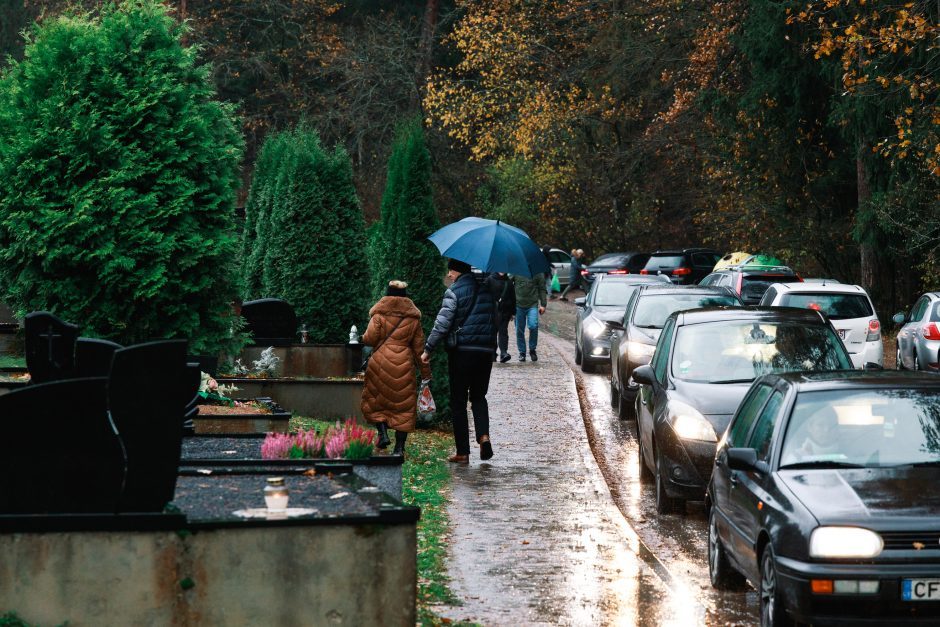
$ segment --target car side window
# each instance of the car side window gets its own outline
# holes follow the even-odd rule
[[[670,354],[674,325],[674,319],[670,318],[667,321],[663,329],[653,357],[653,362],[651,365],[654,371],[656,379],[663,385],[666,379],[666,372],[670,358]]]
[[[761,299],[759,304],[762,306],[769,306],[773,304],[777,296],[777,290],[773,287],[769,287]]]
[[[935,301],[931,308],[931,314],[928,320],[936,322],[940,320],[940,301]]]
[[[730,447],[744,447],[749,430],[771,392],[772,388],[766,385],[761,385],[748,393],[729,428],[728,435],[728,443]]]
[[[626,307],[624,315],[623,323],[624,329],[628,327],[636,301],[641,290],[637,289],[639,290],[634,290],[629,299]]]
[[[915,304],[910,317],[910,320],[914,322],[921,321],[925,312],[927,305],[929,301],[926,297],[921,297]]]
[[[550,256],[551,262],[556,263],[570,263],[570,256],[562,251],[551,251]]]
[[[772,436],[777,417],[785,395],[780,391],[774,391],[769,400],[764,407],[757,419],[756,424],[748,441],[748,447],[756,450],[758,459],[766,462],[769,454]]]
[[[724,287],[731,287],[732,280],[730,275],[724,274],[726,275],[721,275],[719,280],[718,285]]]

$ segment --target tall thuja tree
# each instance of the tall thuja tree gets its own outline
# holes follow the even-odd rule
[[[280,160],[274,199],[268,218],[265,255],[262,266],[262,292],[266,296],[283,298],[292,305],[313,342],[337,342],[345,340],[351,324],[363,324],[369,292],[363,217],[352,181],[352,166],[347,153],[339,148],[328,154],[315,131],[302,127],[285,136],[285,149]]]
[[[405,124],[399,129],[389,160],[386,187],[382,202],[382,215],[377,237],[380,246],[373,253],[380,257],[376,267],[385,271],[384,276],[375,276],[375,283],[382,292],[390,279],[399,279],[407,282],[409,295],[422,313],[422,326],[426,336],[430,332],[442,301],[444,264],[439,252],[426,238],[441,226],[434,207],[431,183],[431,160],[425,141],[424,132],[418,119]],[[448,416],[448,383],[446,357],[442,351],[436,351],[432,358],[432,391],[436,400],[439,414],[442,418]]]
[[[81,325],[84,334],[102,336],[126,344],[157,337],[189,338],[192,352],[215,352],[232,341],[232,301],[238,294],[237,243],[232,215],[243,143],[231,108],[216,99],[207,67],[198,65],[196,50],[180,43],[186,31],[157,0],[138,0],[102,8],[97,17],[75,14],[45,21],[31,30],[22,61],[10,64],[0,77],[0,287],[3,299],[20,313],[45,309]]]
[[[245,208],[245,222],[242,237],[241,259],[244,288],[243,296],[247,300],[262,296],[262,270],[269,229],[271,208],[274,203],[277,179],[282,160],[286,152],[288,133],[277,132],[269,135],[265,140],[256,163]]]

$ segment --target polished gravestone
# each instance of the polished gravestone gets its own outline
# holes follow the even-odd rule
[[[34,312],[27,315],[24,320],[25,336],[25,354],[27,367],[30,373],[32,382],[39,383],[75,377],[75,345],[79,331],[79,326],[64,321],[47,312]]]
[[[122,348],[121,344],[102,339],[78,337],[75,344],[75,376],[83,377],[108,376],[111,370],[111,363],[115,351]]]
[[[241,314],[246,322],[245,331],[252,333],[253,342],[257,345],[274,346],[288,345],[296,341],[297,335],[298,323],[296,315],[290,304],[281,299],[267,298],[242,303]]]

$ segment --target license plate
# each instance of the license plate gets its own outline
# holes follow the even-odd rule
[[[837,329],[840,338],[844,340],[845,339],[848,332],[848,329]]]
[[[940,601],[940,578],[932,579],[902,579],[902,599],[909,601]]]

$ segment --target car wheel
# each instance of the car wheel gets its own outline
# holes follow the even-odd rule
[[[610,398],[611,406],[619,412],[619,408],[621,404],[621,396],[618,391],[614,383],[613,378],[611,378],[610,385]]]
[[[648,484],[652,482],[654,476],[650,469],[647,467],[645,459],[645,451],[643,447],[642,440],[639,434],[639,428],[638,431],[638,452],[639,480],[641,484]]]
[[[666,490],[665,483],[665,479],[663,475],[663,465],[661,457],[654,447],[655,469],[656,501],[657,513],[662,514],[680,514],[685,512],[685,501],[682,499],[670,497]]]
[[[576,342],[575,351],[575,364],[577,365],[581,365],[582,361],[582,355],[580,347]]]
[[[913,370],[915,371],[919,371],[921,370],[916,351],[912,351]]]
[[[585,359],[582,354],[581,365],[582,372],[587,373],[594,373],[596,370],[596,366],[591,362]]]
[[[625,399],[623,394],[621,394],[617,412],[620,419],[631,420],[636,418],[635,408],[634,404]]]
[[[896,350],[896,370],[903,370],[900,347],[899,346]]]
[[[717,522],[714,505],[709,511],[708,528],[708,559],[710,580],[713,587],[720,590],[731,590],[740,588],[744,582],[744,577],[736,570],[731,565],[724,548],[717,527]]]
[[[785,610],[777,589],[776,574],[776,564],[772,546],[768,543],[761,558],[759,592],[760,622],[761,627],[777,627],[793,625],[794,623]]]

